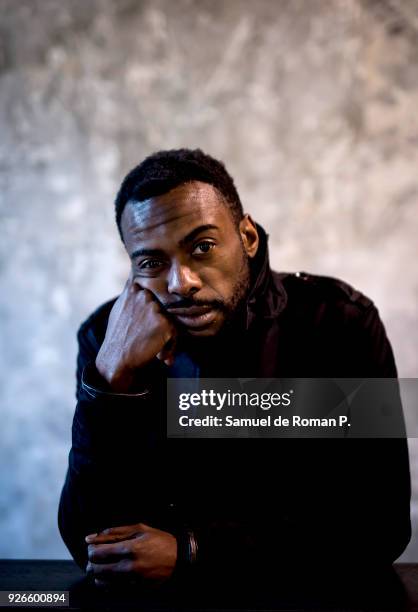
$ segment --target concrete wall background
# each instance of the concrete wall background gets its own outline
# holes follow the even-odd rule
[[[378,305],[394,347],[401,376],[418,377],[417,247],[418,223],[418,118],[418,3],[414,0],[123,0],[0,0],[0,196],[1,218],[0,263],[1,286],[0,307],[1,324],[0,383],[2,425],[0,437],[0,557],[68,557],[56,526],[57,503],[66,468],[74,406],[75,334],[79,323],[100,303],[120,292],[128,272],[128,261],[122,250],[113,220],[112,200],[124,174],[152,150],[181,146],[200,147],[225,161],[236,182],[246,208],[270,233],[271,258],[275,269],[307,271],[343,277],[373,298]],[[414,490],[413,513],[415,538],[403,558],[418,561],[418,476],[416,439],[410,443]]]

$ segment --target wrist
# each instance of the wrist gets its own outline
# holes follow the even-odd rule
[[[114,393],[129,393],[133,386],[135,377],[134,375],[134,371],[126,367],[116,366],[112,367],[103,359],[100,350],[95,361],[96,368],[99,373],[107,382]]]
[[[133,372],[128,370],[126,370],[121,372],[117,372],[109,377],[108,382],[112,390],[116,393],[129,393],[133,391],[135,378]]]
[[[129,392],[118,392],[113,389],[106,380],[99,372],[94,361],[91,361],[87,363],[83,369],[81,377],[81,388],[91,397],[96,398],[100,397],[105,400],[113,397],[117,398],[128,397],[143,398],[150,393],[150,384],[145,385],[143,380],[147,380],[147,376],[141,377],[140,381],[138,376]]]

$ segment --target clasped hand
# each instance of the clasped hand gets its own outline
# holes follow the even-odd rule
[[[142,523],[138,523],[133,525],[108,528],[99,533],[86,536],[85,540],[88,545],[88,555],[89,561],[86,568],[87,573],[92,574],[97,585],[106,585],[118,579],[126,579],[130,580],[145,579],[153,584],[158,584],[168,579],[173,572],[177,558],[177,542],[175,537],[169,533],[149,526]]]

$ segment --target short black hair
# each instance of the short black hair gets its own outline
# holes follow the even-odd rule
[[[137,166],[130,171],[123,181],[116,197],[115,204],[116,221],[122,241],[121,218],[124,208],[129,201],[141,201],[164,194],[178,186],[193,181],[201,181],[212,185],[219,191],[228,207],[237,226],[243,217],[243,208],[234,181],[226,169],[224,163],[206,154],[201,149],[182,149],[162,150],[154,153],[146,158]]]

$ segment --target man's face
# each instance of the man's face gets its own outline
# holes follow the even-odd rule
[[[183,331],[192,336],[207,337],[216,335],[227,320],[231,318],[249,289],[249,259],[255,255],[258,245],[257,231],[251,219],[246,215],[237,228],[228,209],[217,190],[211,185],[197,181],[184,184],[162,195],[139,202],[129,202],[124,209],[121,220],[121,227],[125,245],[132,262],[133,277],[140,286],[150,290]]]

